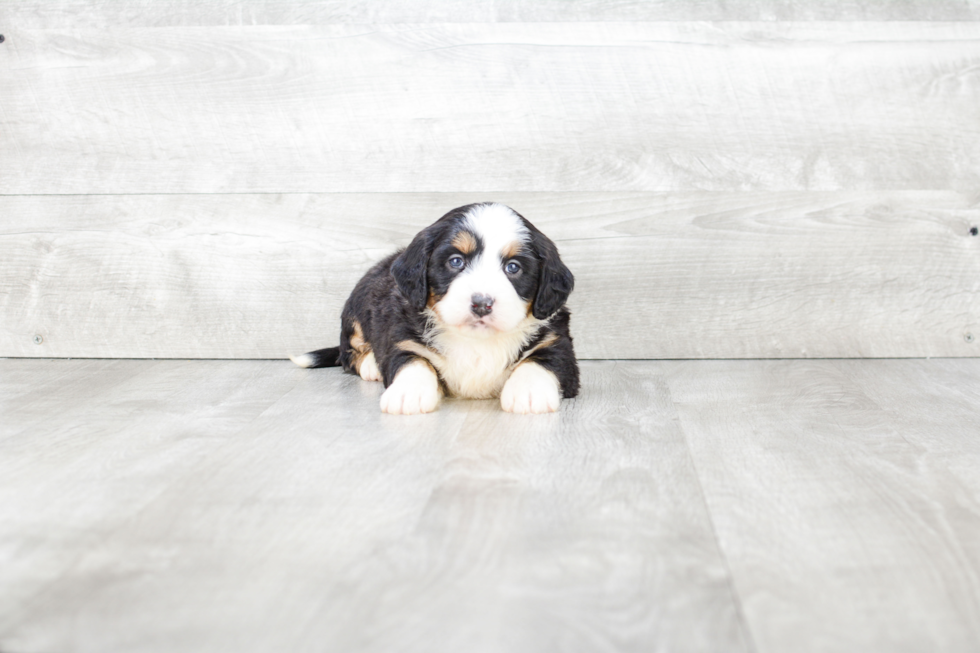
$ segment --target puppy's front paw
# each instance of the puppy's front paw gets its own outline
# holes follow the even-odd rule
[[[360,361],[358,368],[358,374],[363,380],[370,381],[382,381],[382,376],[373,351],[366,354]]]
[[[401,367],[394,380],[381,396],[380,404],[381,412],[406,415],[433,412],[438,405],[441,397],[441,391],[437,376],[429,364],[420,360],[416,360]]]
[[[560,385],[555,375],[538,364],[531,362],[526,362],[521,364],[514,370],[502,389],[500,399],[503,411],[523,414],[530,413],[544,413],[557,411],[561,400]]]

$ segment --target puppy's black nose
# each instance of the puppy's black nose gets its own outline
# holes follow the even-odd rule
[[[492,310],[493,302],[493,298],[487,295],[479,294],[474,294],[471,299],[471,312],[480,317],[488,315]]]

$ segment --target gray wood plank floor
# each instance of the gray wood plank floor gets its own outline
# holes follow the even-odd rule
[[[980,359],[583,362],[584,393],[555,415],[524,417],[502,414],[493,401],[447,401],[436,414],[402,419],[377,413],[378,386],[332,370],[302,370],[280,361],[0,360],[0,651],[7,653],[82,651],[977,651],[980,640]]]

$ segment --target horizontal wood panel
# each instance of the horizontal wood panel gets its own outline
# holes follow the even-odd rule
[[[10,25],[0,49],[0,119],[3,125],[0,192],[9,194],[301,192],[480,192],[969,189],[980,186],[980,23],[883,22],[871,23],[591,23],[376,25],[31,29]]]
[[[370,2],[351,2],[347,0],[240,0],[220,3],[190,0],[6,0],[0,7],[0,25],[36,28],[147,26],[326,24],[348,22],[373,23],[639,21],[735,20],[746,21],[777,20],[789,21],[920,20],[956,21],[980,19],[980,4],[975,0],[743,0],[735,3],[724,0],[485,0],[422,0],[410,3],[397,0],[377,0]]]
[[[355,194],[0,197],[0,316],[0,356],[275,358],[337,343],[340,308],[357,279],[375,261],[407,243],[415,232],[457,205],[487,199],[509,203],[554,239],[578,280],[571,302],[576,350],[582,358],[705,358],[979,356],[980,348],[980,238],[969,233],[980,221],[980,196],[950,192],[903,192],[665,193]]]

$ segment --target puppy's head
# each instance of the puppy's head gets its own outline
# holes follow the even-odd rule
[[[401,292],[420,311],[428,309],[443,328],[455,329],[467,334],[485,335],[516,330],[530,315],[540,321],[554,314],[566,301],[574,286],[574,277],[561,261],[555,244],[515,211],[500,204],[487,203],[469,205],[455,209],[418,234],[409,246],[393,263],[392,272]]]

